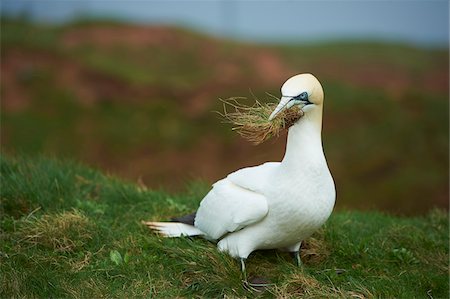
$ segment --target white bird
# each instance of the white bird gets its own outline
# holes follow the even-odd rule
[[[305,114],[296,123],[289,128],[285,155],[281,162],[270,162],[257,166],[240,169],[215,183],[209,193],[203,198],[197,211],[189,220],[179,218],[179,222],[143,222],[151,228],[169,237],[201,235],[206,238],[218,241],[218,249],[240,259],[243,273],[245,278],[245,260],[253,251],[261,249],[279,249],[294,253],[298,265],[301,264],[299,253],[301,243],[325,223],[333,209],[335,201],[335,186],[324,155],[321,137],[324,93],[320,83],[312,74],[301,74],[289,78],[281,88],[281,100],[268,119],[272,120],[283,110],[298,105]],[[195,222],[189,222],[195,218]]]

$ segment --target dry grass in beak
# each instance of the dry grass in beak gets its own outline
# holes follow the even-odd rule
[[[273,119],[269,122],[269,117],[277,105],[277,103],[260,103],[257,99],[253,106],[247,106],[238,102],[238,100],[242,100],[246,98],[230,98],[225,100],[221,100],[224,104],[224,113],[219,113],[225,120],[225,121],[234,125],[233,130],[234,130],[243,137],[256,145],[261,143],[275,136],[278,137],[281,131],[287,129],[295,123],[299,118],[303,116],[303,111],[296,106],[282,111]],[[227,111],[227,106],[231,106],[233,110],[232,112]]]

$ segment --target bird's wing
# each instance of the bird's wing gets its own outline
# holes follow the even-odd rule
[[[265,188],[268,184],[271,176],[273,172],[280,164],[280,162],[268,162],[258,166],[244,168],[234,172],[228,175],[227,178],[228,179],[235,184],[247,189],[260,193],[264,193]]]
[[[195,220],[195,226],[212,238],[217,239],[230,232],[234,232],[254,223],[258,222],[264,218],[268,211],[268,203],[263,191],[263,187],[260,183],[266,182],[271,171],[275,165],[269,165],[273,163],[267,163],[260,166],[247,168],[237,171],[231,174],[226,178],[219,181],[213,185],[213,189],[207,194],[200,204]]]

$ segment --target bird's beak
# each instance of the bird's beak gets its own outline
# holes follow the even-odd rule
[[[293,101],[291,101],[292,97],[286,96],[282,96],[282,97],[279,103],[275,109],[271,114],[269,117],[269,121],[270,121],[276,117],[280,112],[293,106]]]

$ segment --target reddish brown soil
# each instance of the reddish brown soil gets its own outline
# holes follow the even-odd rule
[[[93,26],[72,29],[65,34],[62,40],[62,44],[69,48],[87,44],[97,46],[106,49],[116,46],[137,47],[147,47],[151,46],[160,47],[179,48],[190,42],[190,37],[184,34],[180,34],[180,30],[168,27],[160,26],[154,26],[150,27],[142,26],[123,25],[119,26],[101,26],[91,27]]]
[[[408,91],[419,89],[424,92],[439,93],[448,93],[449,87],[449,81],[448,62],[438,65],[428,72],[413,72],[406,68],[396,68],[386,63],[366,64],[368,63],[358,63],[346,64],[341,61],[334,59],[329,59],[308,68],[315,69],[315,74],[323,78],[339,81],[351,82],[351,84],[360,88],[370,88],[382,90],[386,92],[392,97],[398,99]]]

